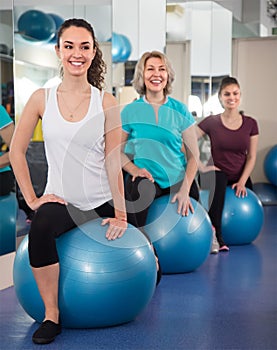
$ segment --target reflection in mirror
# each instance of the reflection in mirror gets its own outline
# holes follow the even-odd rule
[[[167,0],[167,40],[166,51],[173,62],[176,72],[176,79],[174,87],[174,92],[178,91],[191,111],[197,116],[197,121],[211,113],[220,113],[222,109],[217,97],[218,85],[224,75],[232,74],[239,78],[241,85],[248,87],[245,91],[243,96],[242,109],[250,111],[260,117],[260,127],[268,130],[267,137],[259,139],[259,147],[262,151],[273,141],[274,135],[269,136],[271,127],[268,121],[273,124],[273,118],[269,117],[274,109],[268,101],[274,101],[268,97],[269,91],[275,91],[275,75],[276,69],[272,68],[275,64],[274,58],[274,46],[276,42],[275,38],[264,38],[274,36],[276,32],[276,16],[272,17],[268,9],[268,4],[274,2],[267,0],[241,0],[233,1],[219,0],[215,1],[179,0]],[[176,48],[183,44],[183,52],[188,52],[186,60]],[[259,170],[257,165],[257,177],[264,179],[263,172]],[[261,85],[261,81],[265,81],[263,86],[272,87],[265,90]],[[262,94],[265,94],[264,103],[260,103]],[[209,148],[204,144],[202,149],[208,152]],[[262,167],[263,157],[258,160]],[[262,120],[266,109],[268,115]],[[263,57],[266,52],[267,58]]]
[[[167,52],[170,56],[177,71],[174,92],[178,91],[178,97],[188,103],[190,109],[199,118],[205,117],[212,112],[216,113],[222,110],[216,94],[220,82],[223,76],[231,74],[232,46],[232,38],[267,36],[272,35],[272,29],[274,22],[267,14],[266,1],[250,1],[246,0],[230,1],[221,0],[215,1],[199,1],[195,0],[181,1],[167,0],[167,47]],[[177,47],[183,43],[183,51],[188,51],[187,59],[176,53]]]
[[[15,183],[14,178],[9,161],[9,148],[14,129],[14,99],[13,76],[13,31],[12,8],[12,0],[1,2],[0,15],[0,76],[1,80],[0,91],[0,255],[5,255],[15,251],[16,231],[17,202],[15,194]]]
[[[63,0],[57,6],[57,2],[53,0],[46,1],[28,0],[14,0],[13,18],[14,20],[14,41],[15,45],[14,52],[15,92],[15,120],[18,121],[25,105],[31,94],[40,87],[49,87],[59,84],[60,80],[59,73],[59,62],[55,52],[56,34],[57,30],[64,20],[74,17],[79,18],[83,18],[92,24],[107,67],[107,72],[105,78],[106,91],[112,92],[111,78],[112,74],[111,68],[112,64],[111,53],[111,19],[112,13],[111,0],[88,0],[79,2]],[[30,171],[32,182],[36,193],[39,197],[43,192],[46,184],[47,166],[44,149],[44,143],[41,125],[40,121],[36,127],[27,152],[27,159]],[[17,237],[22,237],[28,232],[30,223],[32,219],[33,212],[26,204],[18,187],[17,188],[17,196],[20,210],[19,213]]]

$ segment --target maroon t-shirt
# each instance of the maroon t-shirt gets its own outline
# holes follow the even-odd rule
[[[207,117],[197,125],[209,136],[211,144],[211,157],[208,162],[208,165],[214,165],[226,173],[229,181],[237,181],[241,175],[246,161],[246,157],[249,149],[250,141],[250,137],[259,134],[258,125],[254,118],[242,115],[243,121],[241,126],[239,129],[233,130],[229,129],[223,125],[220,115],[213,115]]]

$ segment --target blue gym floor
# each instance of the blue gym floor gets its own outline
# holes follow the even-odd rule
[[[232,246],[229,253],[221,253],[217,255],[210,255],[206,261],[195,272],[184,274],[163,276],[152,300],[145,310],[133,322],[112,328],[83,330],[64,329],[54,342],[44,347],[50,350],[83,350],[87,349],[138,350],[166,349],[171,350],[225,349],[256,350],[277,350],[277,344],[277,206],[266,206],[264,226],[259,236],[252,244],[243,246]],[[24,349],[29,350],[41,347],[32,343],[31,336],[38,325],[27,315],[17,301],[13,287],[0,291],[0,349],[9,350]]]

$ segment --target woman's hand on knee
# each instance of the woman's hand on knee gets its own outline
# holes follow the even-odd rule
[[[135,172],[135,173],[132,174],[132,182],[134,182],[137,177],[147,178],[147,179],[153,183],[154,181],[154,179],[152,175],[147,169],[143,168],[137,168]]]
[[[128,226],[128,223],[125,221],[120,220],[122,219],[112,218],[106,218],[108,219],[103,219],[102,224],[103,225],[109,224],[109,226],[106,233],[106,238],[109,240],[114,240],[118,238],[122,237],[126,230]]]
[[[33,201],[29,202],[28,203],[29,207],[33,210],[35,211],[36,210],[42,205],[49,202],[53,202],[62,204],[67,205],[67,202],[63,199],[53,194],[46,194],[38,198],[36,197]]]

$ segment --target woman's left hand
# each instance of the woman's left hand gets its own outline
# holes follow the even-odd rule
[[[240,197],[245,198],[243,197],[247,196],[247,192],[246,187],[238,182],[239,183],[236,183],[232,185],[232,189],[236,190],[235,191],[235,195],[238,197]]]
[[[178,192],[173,196],[171,203],[175,203],[177,199],[178,203],[178,205],[177,212],[183,216],[188,216],[190,210],[193,214],[194,210],[194,209],[190,200],[190,198],[188,194],[184,195],[184,193]]]
[[[109,224],[109,226],[106,233],[106,238],[109,240],[114,240],[118,238],[122,237],[125,232],[127,228],[128,224],[127,222],[120,219],[114,218],[105,218],[107,219],[103,219],[102,224],[103,225]]]

